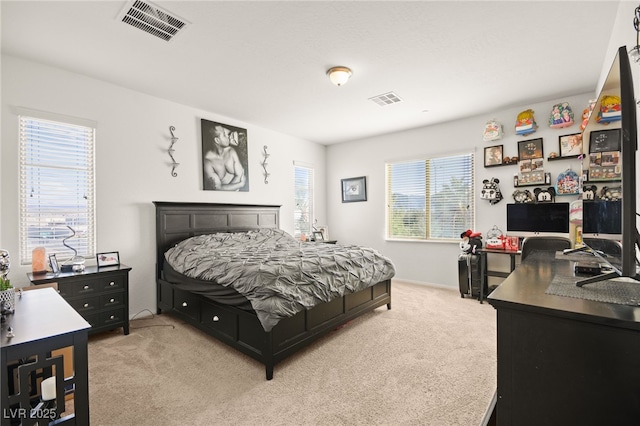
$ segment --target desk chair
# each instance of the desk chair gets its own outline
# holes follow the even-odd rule
[[[611,240],[600,238],[584,238],[583,241],[587,246],[594,250],[601,251],[607,255],[619,258],[622,256],[622,246],[619,241]]]
[[[533,237],[528,237],[523,240],[521,252],[521,261],[524,261],[526,257],[534,251],[560,251],[572,248],[572,243],[570,239],[565,237],[551,236],[537,236]]]

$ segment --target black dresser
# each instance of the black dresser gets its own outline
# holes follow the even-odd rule
[[[60,295],[91,325],[90,334],[122,327],[125,335],[129,334],[129,290],[128,275],[131,268],[125,265],[103,267],[87,266],[84,272],[79,273],[71,272],[61,272],[57,274],[39,274],[27,273],[29,280],[35,285],[57,282]]]

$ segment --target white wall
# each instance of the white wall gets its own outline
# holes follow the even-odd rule
[[[1,181],[2,217],[0,246],[12,254],[11,280],[18,287],[27,284],[26,273],[30,271],[30,265],[18,265],[18,172],[18,119],[14,108],[21,107],[93,120],[98,123],[96,147],[97,252],[119,251],[121,262],[133,267],[130,276],[130,315],[146,309],[155,310],[155,219],[153,201],[227,202],[232,203],[281,205],[281,228],[293,233],[293,160],[314,164],[316,172],[316,214],[320,223],[326,223],[325,196],[325,147],[232,119],[153,97],[80,75],[7,56],[2,56],[2,110]],[[203,191],[202,184],[200,118],[219,121],[248,129],[250,192]],[[169,128],[172,124],[179,139],[174,147],[178,177],[172,177],[168,150],[170,137]],[[264,144],[268,146],[270,179],[268,184],[264,183],[261,164]]]
[[[476,186],[476,230],[485,235],[495,225],[506,233],[506,204],[513,202],[513,176],[518,170],[517,165],[484,168],[483,147],[497,145],[504,145],[504,156],[517,156],[517,141],[542,138],[545,158],[553,151],[558,152],[559,136],[578,132],[581,114],[593,93],[552,99],[546,102],[515,107],[452,122],[336,145],[329,146],[327,156],[327,193],[330,231],[333,237],[344,242],[363,244],[377,248],[393,260],[397,268],[397,277],[406,280],[458,287],[457,257],[460,253],[458,242],[405,242],[385,240],[385,161],[443,155],[474,151],[476,155],[475,172]],[[367,175],[368,201],[359,203],[341,203],[340,178]],[[552,106],[559,101],[567,101],[571,106],[577,121],[572,127],[561,129],[550,129],[547,124]],[[537,132],[525,137],[515,135],[515,125],[517,114],[528,108],[533,109],[539,127]],[[479,198],[482,179],[499,178],[504,200],[494,205]],[[571,168],[580,174],[580,162],[576,159],[566,159],[551,162],[545,161],[545,171],[552,173],[552,184],[559,173]],[[501,140],[483,143],[482,134],[485,122],[494,118],[503,124],[505,135]],[[574,201],[578,196],[557,197],[557,202]],[[536,187],[518,188],[532,190]]]

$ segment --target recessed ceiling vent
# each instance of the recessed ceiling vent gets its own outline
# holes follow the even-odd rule
[[[135,0],[126,4],[119,16],[118,19],[125,23],[148,33],[165,41],[170,41],[182,31],[189,22],[172,14],[149,2]]]
[[[393,92],[389,92],[384,94],[382,94],[368,99],[374,102],[380,106],[385,106],[396,103],[402,102],[402,99],[394,93]]]

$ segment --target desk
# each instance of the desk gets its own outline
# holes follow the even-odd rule
[[[497,391],[497,424],[501,426],[638,424],[640,417],[640,369],[638,365],[640,350],[640,307],[635,307],[545,294],[547,287],[557,274],[571,277],[574,261],[555,258],[555,252],[537,252],[528,256],[503,283],[488,296],[488,302],[497,310]]]
[[[73,376],[65,378],[60,373],[56,373],[56,399],[57,413],[44,410],[38,414],[46,420],[51,420],[51,414],[60,414],[65,408],[65,389],[74,388],[74,413],[59,420],[55,424],[68,424],[89,425],[88,363],[87,350],[88,333],[90,326],[52,287],[24,292],[16,296],[15,313],[7,315],[7,322],[3,323],[0,334],[1,361],[0,366],[0,400],[2,408],[0,415],[0,424],[3,426],[12,424],[12,419],[20,419],[22,425],[33,425],[39,422],[36,418],[31,417],[30,406],[32,398],[39,398],[39,388],[29,391],[31,381],[35,375],[42,374],[42,379],[51,376],[52,367],[58,372],[63,370],[63,356],[50,356],[53,350],[73,346]],[[15,337],[7,337],[8,327],[12,327]]]
[[[485,284],[488,288],[488,277],[491,276],[503,278],[507,278],[514,270],[516,266],[516,256],[521,254],[521,250],[515,251],[483,248],[477,250],[476,253],[480,255],[480,273],[482,277],[484,285],[481,288],[480,302],[482,303],[484,297],[483,290]],[[510,255],[510,272],[494,271],[488,269],[488,259],[487,261],[488,254]]]

